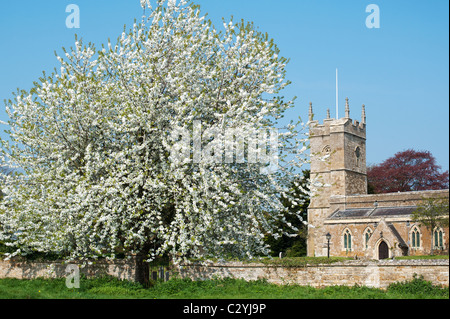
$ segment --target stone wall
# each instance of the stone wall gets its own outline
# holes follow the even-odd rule
[[[392,219],[388,223],[393,226],[406,244],[411,241],[411,231],[416,228],[420,233],[420,246],[416,248],[409,247],[406,251],[402,247],[398,237],[390,229],[386,220],[382,219],[381,221],[372,220],[350,221],[347,223],[342,222],[338,223],[327,223],[327,231],[331,234],[330,249],[330,256],[352,257],[357,256],[360,258],[378,259],[378,245],[382,239],[389,247],[389,258],[404,256],[431,255],[432,233],[425,226],[420,227],[420,223],[409,222],[405,217],[405,220],[396,221]],[[449,227],[443,228],[443,242],[444,246],[442,250],[438,248],[434,248],[433,254],[448,254],[449,245],[448,241]],[[344,248],[343,234],[348,229],[352,236],[350,249]],[[322,235],[322,248],[321,255],[327,256],[327,239]],[[372,233],[366,247],[365,234],[368,229]]]
[[[177,268],[180,277],[187,277],[197,280],[228,277],[249,280],[265,279],[269,282],[277,284],[290,284],[309,285],[313,287],[323,287],[337,285],[351,286],[358,285],[379,288],[386,288],[391,283],[413,279],[414,274],[423,276],[425,280],[430,281],[437,285],[449,286],[449,260],[437,259],[435,260],[394,260],[372,261],[348,261],[330,264],[310,265],[303,267],[293,267],[271,266],[259,264],[235,262],[211,264],[207,266],[198,265],[184,265]]]
[[[269,282],[277,284],[291,284],[308,285],[314,287],[322,287],[336,285],[354,286],[355,284],[365,286],[379,288],[386,288],[390,283],[402,281],[411,280],[415,274],[423,276],[425,280],[430,281],[437,285],[449,286],[449,259],[437,259],[435,260],[394,260],[372,261],[352,260],[330,264],[308,265],[300,267],[273,266],[264,264],[236,262],[221,263],[211,264],[207,266],[196,264],[186,265],[174,267],[172,271],[178,276],[183,278],[187,277],[198,280],[229,277],[250,280],[265,279]],[[37,278],[54,278],[65,277],[69,274],[66,270],[67,264],[56,261],[49,262],[9,261],[0,260],[0,278],[32,279]],[[114,276],[122,280],[137,281],[135,269],[135,260],[100,261],[79,270],[88,277],[107,275]]]
[[[34,279],[35,278],[56,278],[65,277],[71,272],[66,272],[66,269],[69,263],[66,263],[62,261],[35,261],[13,260],[0,260],[0,278]],[[87,278],[105,275],[110,275],[118,278],[122,280],[137,281],[135,268],[136,262],[134,258],[129,259],[109,261],[105,260],[93,262],[92,264],[83,266],[78,263],[80,267],[80,272],[86,275]],[[72,265],[77,263],[71,262]]]

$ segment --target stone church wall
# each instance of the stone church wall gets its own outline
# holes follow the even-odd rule
[[[408,192],[377,194],[363,194],[351,196],[330,196],[330,214],[339,208],[344,209],[369,207],[374,207],[375,200],[378,203],[379,207],[400,206],[413,206],[418,204],[425,198],[438,198],[449,197],[449,189],[444,190],[418,191]]]
[[[401,243],[388,227],[387,224],[392,225],[398,233],[402,239],[404,244],[409,244],[412,228],[417,226],[420,231],[420,238],[421,242],[420,247],[408,250],[407,255],[425,255],[430,254],[431,250],[432,238],[431,231],[425,227],[412,221],[410,216],[387,216],[383,218],[368,217],[340,220],[325,220],[326,229],[332,236],[330,248],[330,254],[333,256],[355,256],[373,259],[378,258],[377,248],[381,238],[388,244],[389,249],[389,257],[400,256],[404,255],[404,250],[400,247]],[[330,197],[330,204],[329,215],[336,211],[355,208],[363,208],[388,207],[397,207],[414,206],[420,203],[425,198],[449,198],[449,190],[442,190],[424,191],[348,196],[334,196]],[[343,234],[348,229],[352,236],[352,245],[351,249],[344,249],[343,238]],[[447,226],[444,230],[444,251],[434,251],[434,253],[444,253],[448,254],[449,244],[449,229]],[[315,240],[321,242],[322,255],[326,255],[327,245],[327,240],[323,237]],[[369,227],[372,233],[372,239],[366,244],[364,236],[365,232]]]

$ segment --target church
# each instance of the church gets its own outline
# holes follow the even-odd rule
[[[419,203],[426,198],[449,198],[449,190],[420,191],[379,194],[367,194],[366,144],[366,112],[363,104],[361,121],[351,120],[349,104],[347,97],[344,118],[332,119],[328,110],[327,117],[322,124],[314,120],[311,102],[309,111],[311,164],[311,179],[320,185],[311,198],[308,210],[308,223],[307,252],[308,256],[342,256],[365,259],[384,259],[412,255],[429,255],[433,244],[434,253],[448,253],[449,243],[449,227],[430,230],[412,220],[411,215]]]

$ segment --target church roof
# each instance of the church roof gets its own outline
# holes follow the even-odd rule
[[[400,247],[408,247],[406,243],[405,243],[403,239],[393,224],[389,223],[388,226],[391,231],[397,239]]]
[[[418,207],[414,206],[407,206],[405,207],[381,207],[377,208],[372,212],[370,216],[378,216],[382,217],[387,216],[410,215],[414,212],[413,211]]]
[[[354,208],[342,210],[338,210],[333,213],[328,219],[336,220],[347,219],[359,218],[376,217],[385,217],[402,216],[411,215],[413,211],[418,207],[414,206],[406,206],[400,207],[397,206],[393,207],[385,207],[363,208]]]

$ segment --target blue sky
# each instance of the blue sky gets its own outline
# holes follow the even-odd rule
[[[340,117],[344,116],[345,97],[350,98],[351,118],[359,120],[361,116],[361,105],[365,103],[367,114],[367,164],[379,163],[398,152],[410,148],[430,151],[444,170],[449,170],[449,1],[358,0],[195,0],[219,29],[223,17],[253,21],[260,31],[267,32],[279,47],[283,56],[290,58],[287,77],[293,84],[283,92],[286,99],[297,96],[296,106],[286,114],[286,118],[307,118],[309,101],[313,102],[316,119],[322,120],[326,115],[326,108],[335,116],[335,69],[339,68]],[[1,1],[0,6],[0,120],[6,120],[3,99],[12,98],[12,92],[19,88],[29,90],[45,69],[49,74],[58,64],[53,52],[73,46],[75,33],[100,47],[110,38],[114,40],[121,34],[124,24],[131,26],[135,17],[139,19],[142,13],[138,0],[26,0],[22,1]],[[73,3],[80,7],[80,29],[68,29],[65,24],[68,15],[65,11],[67,5]],[[367,28],[365,22],[368,15],[365,10],[368,4],[377,4],[380,10],[380,29]]]

